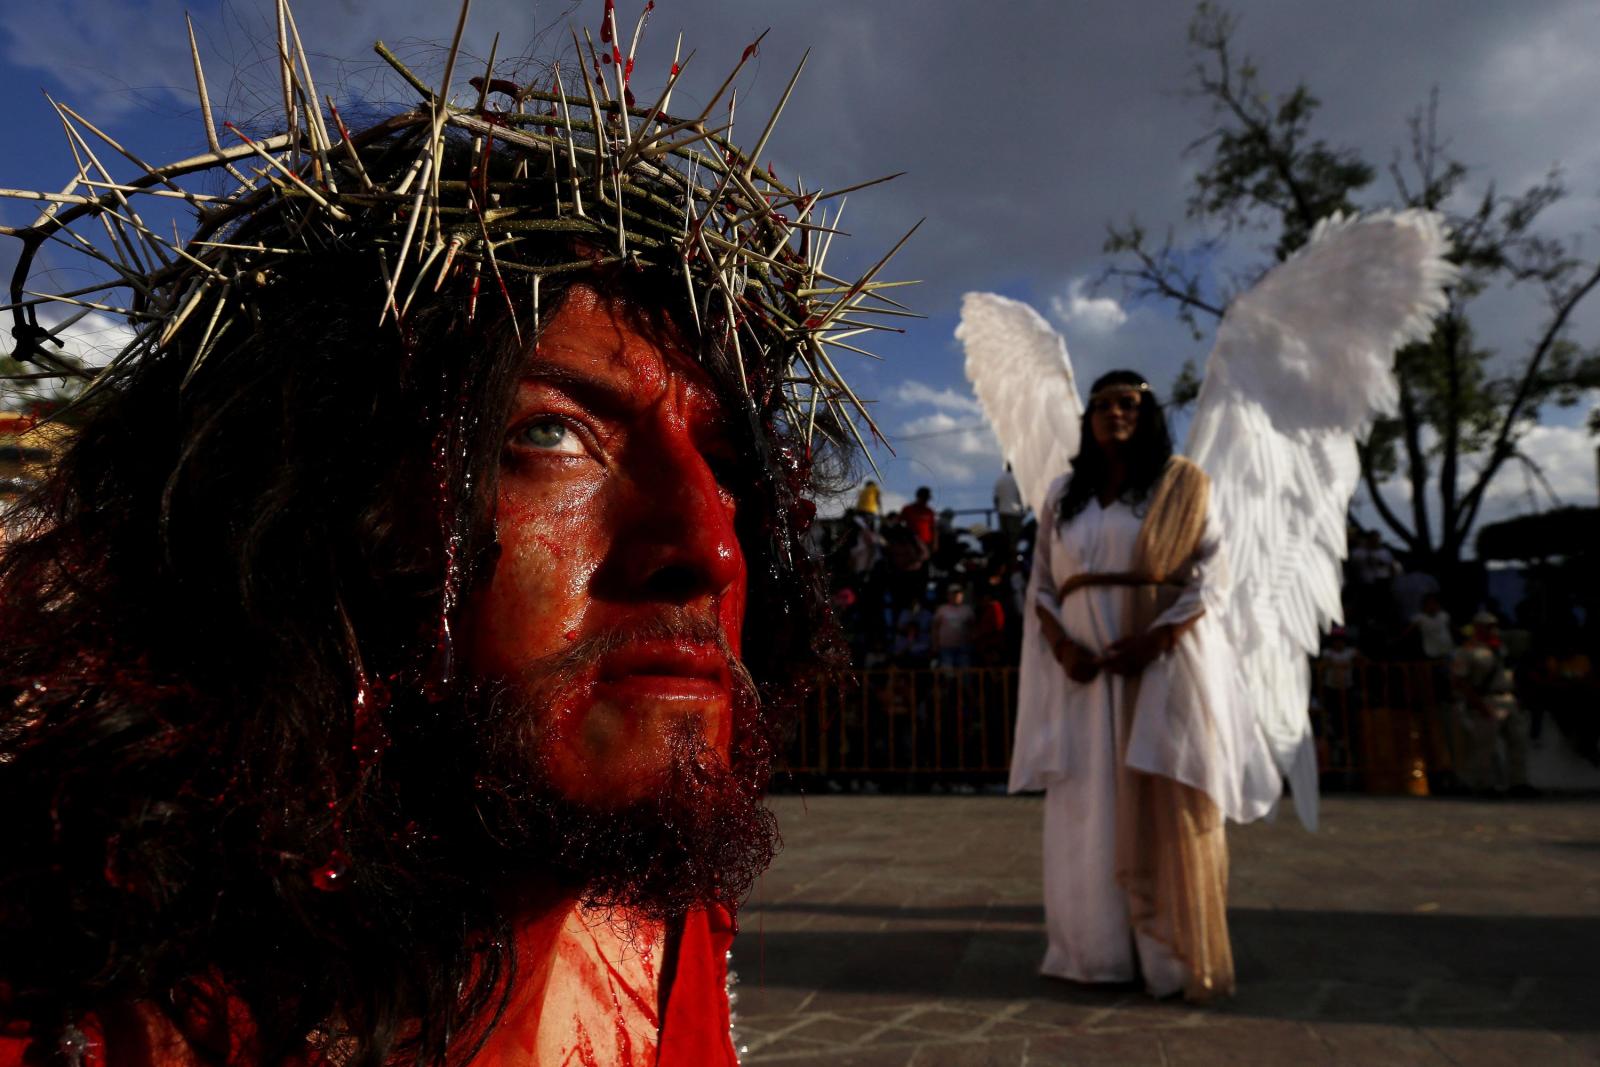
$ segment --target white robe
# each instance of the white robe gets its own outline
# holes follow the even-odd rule
[[[1116,753],[1120,750],[1124,679],[1103,672],[1085,686],[1069,680],[1045,644],[1031,606],[1038,603],[1056,614],[1069,638],[1097,653],[1126,635],[1127,588],[1088,585],[1059,600],[1055,591],[1074,573],[1131,571],[1141,517],[1120,501],[1104,508],[1094,500],[1068,524],[1053,523],[1066,477],[1050,486],[1030,581],[1017,724],[1010,779],[1010,791],[1045,789],[1045,900],[1049,943],[1043,973],[1088,982],[1128,981],[1135,977],[1135,950],[1125,895],[1115,880]],[[1126,743],[1126,765],[1142,772],[1170,777],[1205,792],[1227,818],[1244,823],[1271,812],[1283,785],[1259,729],[1220,620],[1229,575],[1214,520],[1209,516],[1194,562],[1172,578],[1184,584],[1178,598],[1152,625],[1184,622],[1205,611],[1174,648],[1143,671]],[[1163,995],[1182,987],[1182,967],[1160,944],[1138,938],[1139,966],[1152,993]]]

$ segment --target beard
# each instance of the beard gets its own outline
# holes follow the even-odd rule
[[[513,893],[557,891],[576,896],[584,905],[626,913],[631,920],[667,921],[714,902],[735,908],[780,847],[775,817],[761,802],[773,764],[773,731],[763,716],[754,682],[728,647],[720,626],[684,612],[676,612],[582,641],[510,678],[483,680],[470,687],[443,732],[431,730],[409,764],[433,776],[432,796],[454,815],[439,837],[458,871],[470,871]],[[556,786],[551,771],[553,710],[592,684],[597,663],[613,650],[636,640],[684,638],[722,647],[733,677],[731,753],[724,757],[692,717],[674,725],[665,735],[665,751],[651,753],[649,778],[622,804],[604,805],[577,800]]]

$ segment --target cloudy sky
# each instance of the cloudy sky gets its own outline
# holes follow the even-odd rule
[[[985,507],[1000,460],[963,379],[952,332],[961,293],[982,288],[1030,300],[1066,334],[1081,381],[1116,366],[1137,366],[1163,387],[1185,359],[1203,360],[1210,338],[1195,340],[1165,306],[1130,301],[1117,288],[1094,289],[1107,222],[1135,215],[1158,231],[1173,223],[1181,240],[1186,186],[1199,161],[1182,150],[1208,129],[1205,105],[1187,96],[1186,27],[1193,6],[1180,0],[805,0],[657,0],[635,77],[644,97],[664,81],[677,32],[696,53],[676,110],[710,93],[750,39],[771,30],[740,86],[740,114],[751,138],[807,47],[811,61],[770,147],[780,172],[826,188],[905,170],[896,182],[850,197],[848,262],[864,267],[921,217],[928,219],[889,273],[924,280],[909,301],[929,317],[877,346],[884,362],[859,361],[853,376],[896,446],[877,457],[892,500],[928,483],[941,506]],[[1561,163],[1572,194],[1546,217],[1552,235],[1584,234],[1589,254],[1600,252],[1594,228],[1600,175],[1600,17],[1592,0],[1235,0],[1239,50],[1255,58],[1266,86],[1284,90],[1303,78],[1324,102],[1317,129],[1331,143],[1352,145],[1382,167],[1405,141],[1405,117],[1439,87],[1441,125],[1455,154],[1474,168],[1474,192],[1491,180],[1514,191]],[[203,148],[178,0],[58,0],[47,6],[10,0],[0,7],[0,88],[12,102],[0,164],[0,187],[60,187],[71,161],[41,89],[94,117],[148,158],[173,157]],[[309,49],[323,57],[318,79],[350,98],[405,99],[369,48],[378,36],[425,64],[454,28],[454,0],[321,0],[296,11]],[[270,5],[260,0],[190,6],[223,116],[247,120],[269,109]],[[466,36],[469,52],[485,57],[494,31],[502,31],[500,56],[560,49],[568,24],[597,22],[600,0],[476,0]],[[1595,449],[1580,427],[1593,399],[1573,411],[1550,411],[1528,443],[1562,501],[1595,502]],[[1541,328],[1533,295],[1509,291],[1484,298],[1477,326],[1485,343],[1514,354]],[[1496,484],[1491,518],[1529,507],[1529,480],[1513,471]],[[1600,343],[1600,297],[1577,319],[1574,340]],[[1234,239],[1233,262],[1250,263],[1270,238],[1248,232]],[[25,222],[26,210],[0,204],[0,221]],[[620,0],[619,19],[629,24],[641,4]],[[1383,203],[1392,187],[1380,180],[1370,202]]]

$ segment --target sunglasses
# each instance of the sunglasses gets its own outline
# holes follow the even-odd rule
[[[1110,396],[1096,398],[1091,401],[1089,408],[1091,414],[1105,413],[1113,410],[1129,414],[1136,412],[1140,406],[1141,398],[1139,393],[1128,392]]]

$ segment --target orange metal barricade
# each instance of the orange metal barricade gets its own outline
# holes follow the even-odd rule
[[[850,672],[821,685],[799,717],[789,748],[786,770],[792,775],[838,777],[879,776],[999,778],[1008,770],[1014,727],[1018,671],[1014,666],[950,669],[887,668]],[[1320,662],[1313,662],[1311,716],[1325,788],[1426,794],[1429,776],[1453,770],[1459,743],[1445,668],[1435,662],[1359,662],[1331,672]]]

